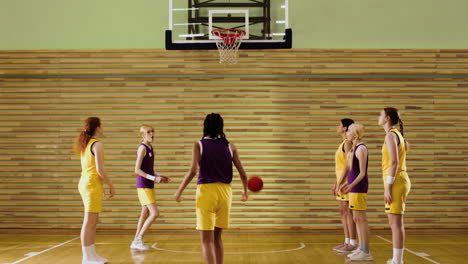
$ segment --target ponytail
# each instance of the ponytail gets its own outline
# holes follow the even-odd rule
[[[405,138],[404,137],[404,131],[403,120],[402,122],[401,118],[399,118],[399,122],[397,123],[399,123],[400,131],[401,134],[404,139],[405,149],[407,152],[409,149],[409,144]]]
[[[388,116],[390,120],[390,123],[392,126],[399,125],[399,130],[402,136],[404,137],[404,127],[403,122],[401,119],[399,112],[396,108],[390,107],[384,108],[385,115]],[[405,149],[408,150],[409,148],[409,143],[405,140],[404,139]]]
[[[352,169],[353,167],[353,159],[357,144],[357,141],[362,139],[364,135],[364,127],[363,125],[358,123],[355,123],[351,125],[348,127],[352,127],[352,132],[355,136],[355,137],[352,142],[353,143],[352,146],[351,150],[348,152],[347,161],[347,165],[349,169]]]
[[[356,137],[353,141],[352,139],[352,147],[350,151],[348,153],[347,160],[348,164],[347,164],[349,169],[352,169],[353,167],[353,158],[358,139]]]
[[[88,117],[83,123],[83,129],[78,136],[75,141],[75,145],[74,146],[75,152],[78,156],[82,154],[84,151],[87,145],[95,133],[97,128],[101,126],[100,119],[97,117]]]
[[[403,137],[404,135],[404,129],[403,122],[400,118],[399,120],[398,124],[399,122],[400,132]]]

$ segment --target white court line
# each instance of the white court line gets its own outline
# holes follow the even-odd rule
[[[247,252],[226,252],[223,254],[249,254],[268,253],[276,253],[283,252],[294,251],[302,249],[306,247],[304,243],[300,242],[300,247],[295,248],[291,249],[280,250],[276,251],[267,251]],[[199,254],[202,252],[185,251],[181,251],[164,249],[156,247],[157,243],[154,243],[152,246],[153,249],[164,251],[178,253],[184,253]]]
[[[16,264],[24,261],[33,257],[41,254],[56,248],[66,244],[79,238],[80,238],[79,236],[77,237],[62,243],[49,248],[39,252],[32,252],[25,254],[27,257],[21,259],[14,262],[8,264]]]
[[[44,248],[44,245],[30,246],[24,245],[26,246],[14,247],[14,250],[23,249],[31,249],[40,248]],[[13,250],[13,248],[7,250],[9,250],[9,251]],[[52,245],[48,244],[50,245],[46,245],[49,246],[54,246]]]
[[[428,254],[424,253],[418,253],[411,250],[407,248],[404,249],[404,250],[409,252],[428,261],[435,264],[442,264],[438,262],[426,257],[426,256],[430,256]],[[386,239],[378,235],[377,236],[377,237],[391,244],[392,244],[392,241]]]

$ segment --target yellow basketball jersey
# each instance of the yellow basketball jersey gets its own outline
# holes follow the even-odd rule
[[[82,171],[81,176],[80,185],[87,185],[102,184],[99,175],[97,171],[95,160],[95,157],[91,150],[92,144],[98,141],[92,137],[88,143],[85,149],[81,155],[81,165]]]
[[[82,175],[98,175],[96,168],[95,160],[95,156],[93,154],[91,150],[91,147],[97,140],[93,138],[91,139],[90,139],[85,149],[81,154],[81,161]]]
[[[335,153],[335,168],[337,180],[341,177],[342,173],[346,166],[346,158],[345,153],[343,150],[344,145],[346,141],[345,139],[339,146],[336,152]]]
[[[101,212],[102,208],[103,190],[102,181],[98,173],[96,168],[95,157],[91,151],[92,144],[98,141],[95,139],[91,139],[88,143],[85,149],[81,155],[81,163],[82,171],[78,187],[85,208],[85,212],[97,213]]]
[[[397,168],[396,175],[391,175],[396,177],[402,172],[406,172],[407,168],[406,167],[406,154],[405,141],[403,137],[399,131],[395,128],[393,128],[387,133],[393,133],[393,132],[397,135],[399,139],[398,150],[399,163]],[[382,166],[383,176],[385,177],[389,175],[390,163],[390,159],[386,142],[384,142],[382,149]]]

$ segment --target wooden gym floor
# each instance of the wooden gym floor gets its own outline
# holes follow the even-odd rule
[[[223,237],[225,248],[225,263],[262,263],[269,264],[276,263],[280,264],[297,263],[318,263],[322,264],[349,263],[344,254],[335,253],[330,249],[342,240],[341,232],[328,230],[300,231],[248,230],[227,230]],[[144,240],[154,248],[144,252],[130,250],[129,246],[134,234],[127,230],[105,230],[98,231],[96,247],[99,254],[109,259],[109,263],[202,263],[198,233],[194,230],[168,231],[155,230],[148,233]],[[33,230],[23,229],[19,230],[3,229],[0,232],[0,264],[29,264],[62,263],[70,264],[81,263],[81,250],[78,230]],[[407,230],[407,250],[404,256],[405,264],[454,264],[467,263],[468,253],[468,230]],[[371,250],[375,261],[359,263],[384,263],[392,254],[390,230],[371,230]]]

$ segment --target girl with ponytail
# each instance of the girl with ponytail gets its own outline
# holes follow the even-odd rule
[[[403,122],[397,109],[392,107],[387,107],[382,110],[379,119],[379,125],[382,126],[386,133],[385,140],[382,149],[382,168],[384,185],[385,191],[384,190],[385,211],[387,214],[392,233],[393,249],[393,258],[387,261],[387,264],[399,264],[403,263],[403,256],[405,235],[404,220],[404,215],[406,199],[412,186],[407,172],[406,163],[406,154],[409,146],[404,138],[403,126]],[[395,128],[398,124],[399,129]]]
[[[348,130],[346,133],[347,139],[352,143],[352,147],[347,156],[347,161],[345,171],[339,181],[340,185],[346,174],[347,178],[347,183],[340,190],[336,191],[343,194],[349,193],[349,208],[351,209],[356,226],[360,244],[358,249],[348,255],[351,261],[371,261],[373,258],[370,252],[369,243],[369,230],[367,216],[366,212],[367,208],[368,176],[368,152],[367,147],[362,140],[364,133],[364,126],[356,123],[349,126]]]
[[[154,128],[148,125],[142,125],[140,128],[140,134],[142,141],[137,150],[135,169],[136,177],[136,184],[139,201],[142,207],[140,216],[138,222],[135,237],[130,247],[133,249],[142,250],[147,250],[151,248],[143,243],[143,236],[160,214],[155,198],[155,183],[165,183],[169,182],[169,178],[160,174],[154,170],[154,161],[155,155],[152,143],[154,142]]]
[[[81,239],[83,256],[82,261],[83,264],[98,264],[107,263],[107,259],[100,257],[96,252],[94,246],[95,242],[96,228],[101,210],[102,206],[102,200],[104,192],[103,187],[103,181],[109,186],[109,198],[113,198],[115,191],[112,182],[106,172],[104,165],[104,151],[103,144],[96,139],[102,135],[101,120],[97,117],[89,117],[84,121],[82,130],[76,140],[75,145],[75,149],[81,160],[81,167],[82,171],[79,183],[79,191],[84,205],[85,211],[84,219],[81,231]]]

